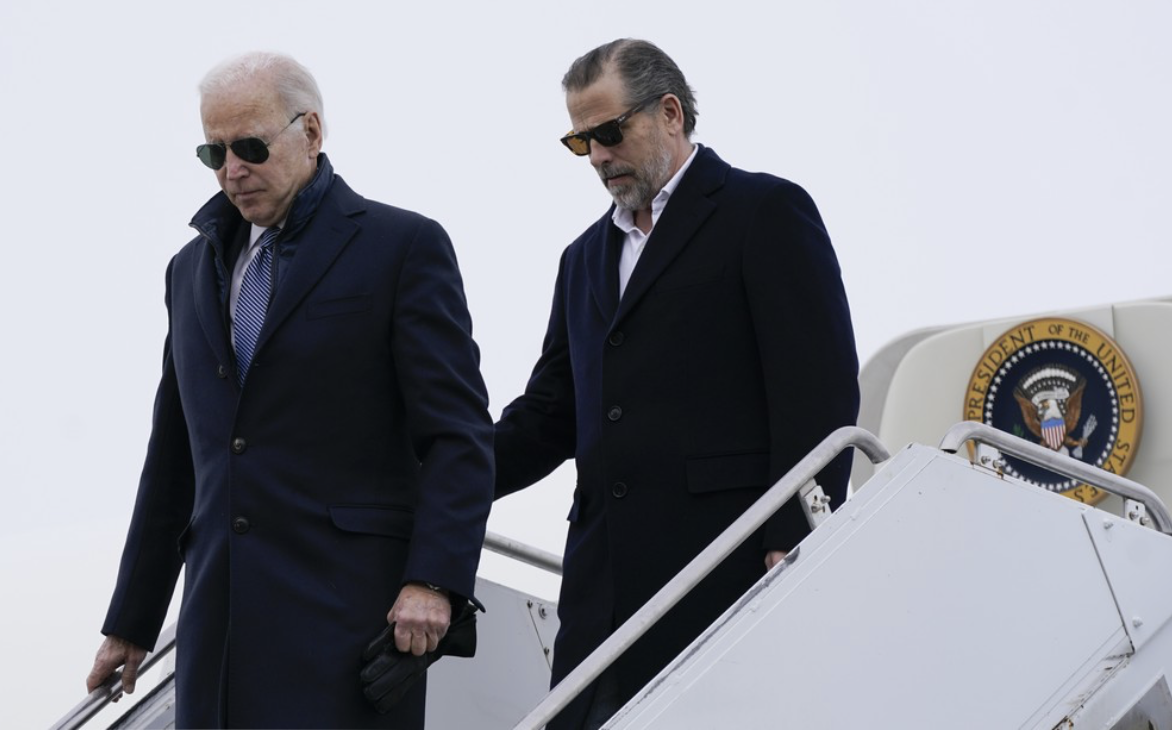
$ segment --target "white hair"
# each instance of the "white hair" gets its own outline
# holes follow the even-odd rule
[[[255,51],[230,58],[222,62],[208,72],[198,86],[201,99],[213,94],[226,91],[242,82],[261,76],[270,77],[289,117],[303,113],[316,112],[321,123],[323,138],[327,135],[322,96],[316,81],[308,69],[289,56],[278,53]]]

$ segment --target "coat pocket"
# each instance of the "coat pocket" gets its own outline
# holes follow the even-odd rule
[[[384,536],[407,540],[411,539],[414,520],[413,512],[400,508],[372,505],[335,505],[328,508],[332,522],[338,529],[348,532]]]
[[[724,267],[719,265],[700,268],[683,269],[676,271],[669,270],[659,277],[653,289],[658,293],[662,293],[685,289],[689,289],[709,284],[717,281],[724,276]]]
[[[767,451],[689,458],[686,462],[686,474],[689,493],[704,493],[743,488],[763,488],[768,486],[768,476],[770,456]]]
[[[371,308],[371,297],[368,293],[343,297],[313,301],[307,304],[307,318],[314,319],[360,313],[367,311]]]

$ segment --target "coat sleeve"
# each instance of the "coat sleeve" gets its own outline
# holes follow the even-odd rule
[[[780,180],[753,217],[742,268],[765,379],[770,433],[770,484],[777,480],[835,429],[855,424],[859,406],[858,365],[849,309],[838,262],[814,201],[799,186]],[[810,530],[797,499],[792,499],[766,524],[764,548],[789,550]],[[837,508],[844,501],[849,478],[850,450],[840,455],[818,475],[818,481]]]
[[[495,428],[495,450],[497,469],[495,495],[499,498],[534,484],[552,472],[565,461],[574,457],[576,442],[575,384],[573,375],[567,325],[565,284],[567,254],[562,255],[549,322],[540,355],[523,394],[507,406]]]
[[[419,494],[404,581],[427,581],[471,598],[493,495],[492,427],[486,389],[479,370],[479,350],[472,337],[472,324],[454,251],[449,238],[437,222],[427,220],[417,231],[395,286],[396,292],[392,346],[412,444],[420,465]]]
[[[115,589],[102,630],[104,634],[118,636],[147,649],[153,649],[164,620],[182,564],[178,539],[191,518],[194,490],[194,469],[186,425],[171,350],[171,336],[169,332],[164,345],[163,369],[154,404],[151,435]],[[175,264],[173,260],[167,271],[166,301],[169,319],[171,310],[171,274]]]

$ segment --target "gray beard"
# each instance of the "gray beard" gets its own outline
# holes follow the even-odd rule
[[[670,151],[666,147],[657,144],[656,153],[645,168],[632,170],[634,182],[626,185],[607,187],[616,205],[620,208],[634,212],[650,208],[652,201],[669,179],[670,175],[672,159]],[[612,175],[618,170],[605,165],[598,171],[606,186],[605,177]]]

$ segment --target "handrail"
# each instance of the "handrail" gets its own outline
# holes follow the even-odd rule
[[[83,726],[109,704],[122,696],[123,688],[121,679],[123,671],[119,670],[91,693],[53,726],[51,730],[75,730]],[[147,653],[139,668],[139,677],[151,669],[155,664],[174,649],[175,645],[176,624],[171,624],[163,630],[158,639],[155,650]]]
[[[976,421],[965,421],[952,426],[939,444],[942,451],[956,452],[965,442],[974,441],[995,447],[999,450],[1061,475],[1102,489],[1110,493],[1144,504],[1158,531],[1172,535],[1172,516],[1158,496],[1148,488],[1136,482],[1044,447],[1018,438],[1006,432]]]
[[[852,446],[859,448],[874,464],[891,458],[883,444],[872,434],[858,427],[843,427],[833,432],[797,464],[666,584],[546,695],[535,708],[515,725],[514,730],[537,730],[545,725],[574,699],[612,663],[796,493],[842,451]]]
[[[557,575],[562,575],[562,560],[560,556],[528,545],[493,532],[487,532],[484,542],[484,548],[493,552],[497,553]]]

